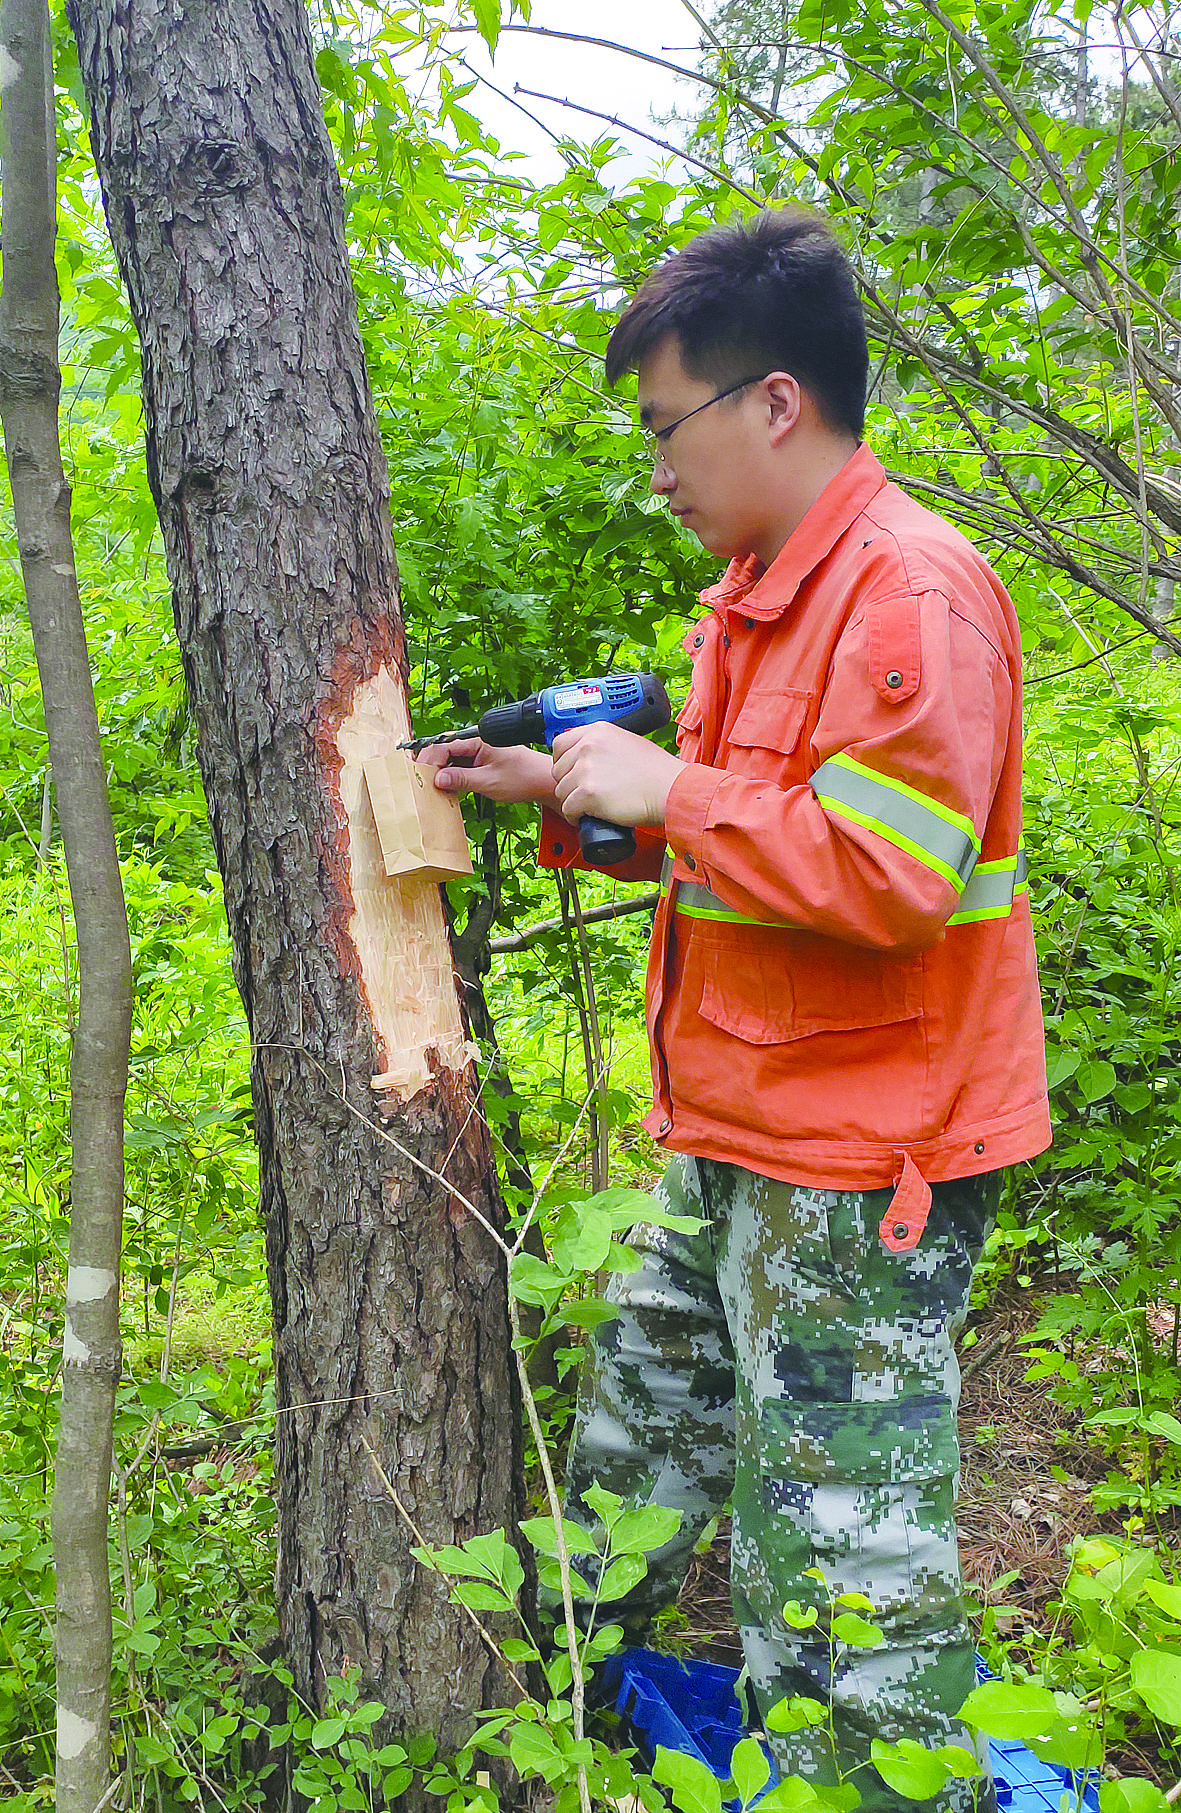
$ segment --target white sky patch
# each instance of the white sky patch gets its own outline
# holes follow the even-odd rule
[[[578,103],[675,144],[683,128],[658,124],[656,116],[697,111],[703,90],[650,63],[614,50],[508,30],[500,36],[494,61],[476,34],[463,34],[450,40],[470,67],[512,98],[515,86]],[[699,29],[681,0],[598,0],[593,9],[572,0],[534,0],[530,24],[609,40],[692,69],[698,62]],[[549,134],[481,81],[464,103],[500,141],[502,150],[526,153],[521,172],[539,184],[560,178],[565,166]],[[523,94],[515,98],[556,134],[588,143],[607,133],[631,149],[608,169],[607,181],[619,186],[665,162],[668,155],[654,145],[571,108]],[[683,179],[688,168],[678,159],[670,166],[673,181]]]

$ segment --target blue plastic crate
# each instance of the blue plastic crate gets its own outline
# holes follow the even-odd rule
[[[747,1730],[736,1692],[737,1670],[697,1660],[684,1661],[642,1649],[628,1649],[605,1661],[601,1692],[628,1725],[649,1767],[659,1745],[692,1756],[705,1763],[720,1780],[729,1778],[731,1752]]]
[[[990,1763],[996,1787],[998,1813],[1063,1813],[1072,1813],[1078,1802],[1079,1778],[1066,1768],[1044,1762],[1022,1744],[989,1739]],[[1092,1813],[1098,1813],[1099,1775],[1092,1769],[1082,1780],[1082,1805]],[[996,1678],[977,1654],[976,1675],[978,1682]]]
[[[747,1732],[736,1692],[738,1671],[698,1660],[685,1661],[640,1649],[629,1649],[605,1662],[601,1692],[627,1724],[642,1755],[651,1767],[658,1745],[699,1758],[720,1780],[728,1779],[733,1748]],[[1022,1744],[989,1740],[990,1760],[996,1788],[998,1813],[1072,1813],[1078,1801],[1075,1779],[1067,1769],[1040,1761]],[[1083,1789],[1083,1806],[1098,1813],[1098,1777],[1091,1771]],[[988,1668],[977,1658],[977,1679],[990,1679]]]

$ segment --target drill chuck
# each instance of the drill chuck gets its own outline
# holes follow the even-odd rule
[[[492,747],[508,747],[545,742],[545,730],[540,694],[535,693],[525,699],[490,708],[481,715],[478,725],[478,732],[482,741]]]

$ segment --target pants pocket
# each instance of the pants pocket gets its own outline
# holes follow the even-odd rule
[[[761,1413],[762,1510],[766,1541],[790,1555],[798,1568],[802,1536],[830,1591],[865,1593],[889,1642],[909,1641],[924,1632],[940,1629],[960,1616],[960,1576],[954,1519],[955,1484],[959,1461],[954,1411],[948,1399],[936,1393],[871,1404],[764,1402]],[[828,1594],[819,1584],[802,1579],[783,1594],[821,1605]]]

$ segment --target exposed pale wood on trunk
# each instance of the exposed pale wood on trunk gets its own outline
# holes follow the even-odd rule
[[[438,884],[419,878],[387,877],[364,774],[366,760],[393,753],[409,733],[404,688],[385,665],[356,692],[351,713],[336,732],[342,838],[346,838],[353,908],[348,930],[359,960],[361,980],[377,1037],[379,1069],[373,1084],[383,1095],[383,1111],[394,1101],[414,1095],[431,1081],[432,1064],[460,1070],[476,1054],[463,1026]]]

